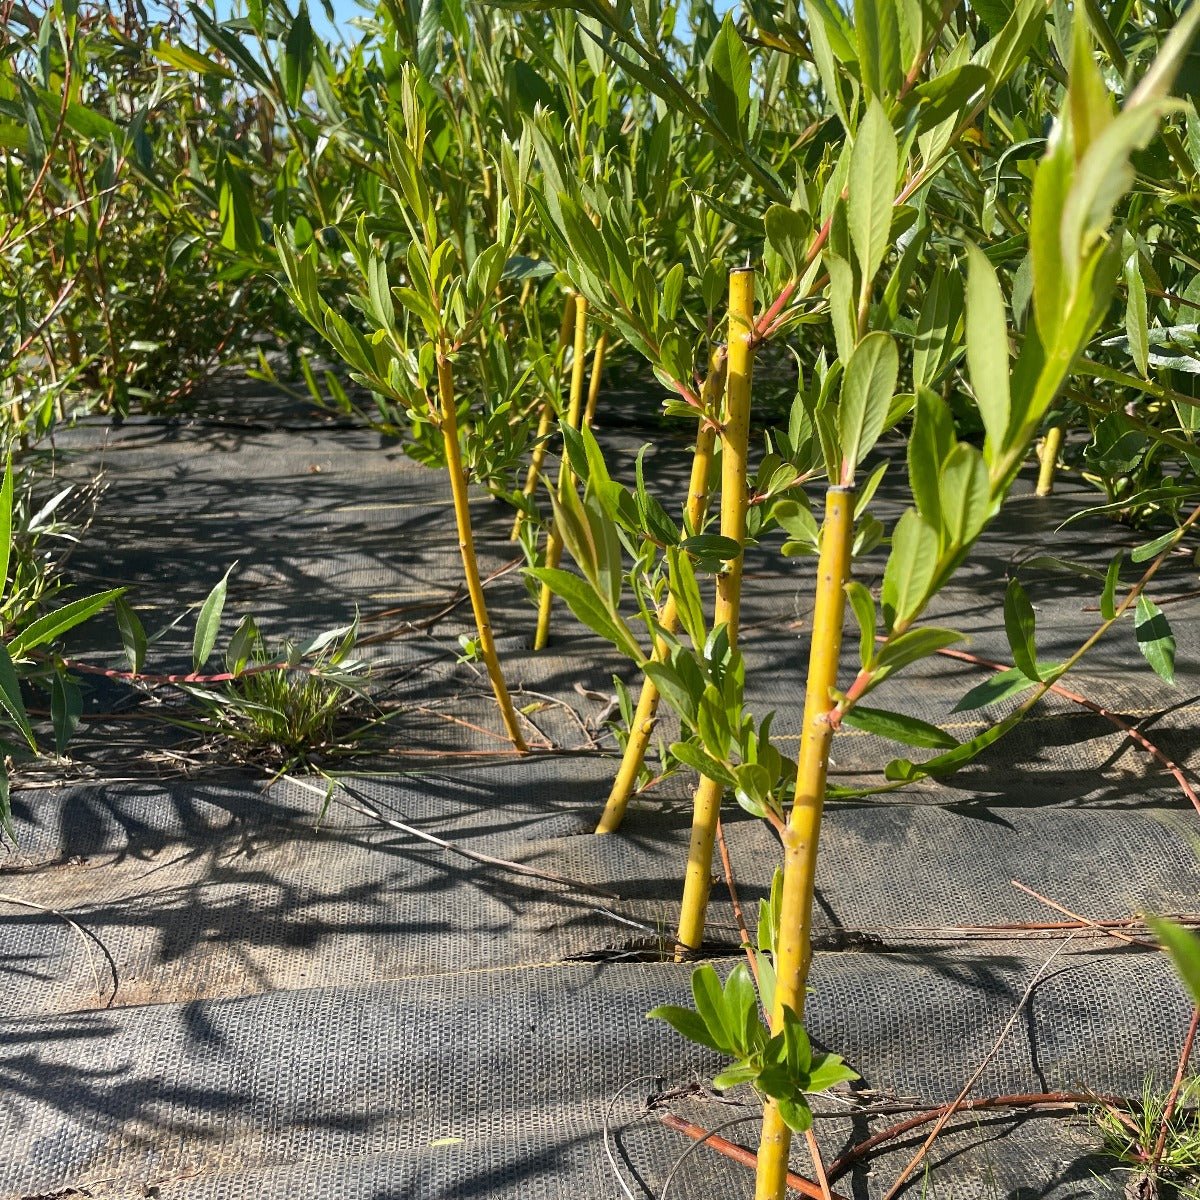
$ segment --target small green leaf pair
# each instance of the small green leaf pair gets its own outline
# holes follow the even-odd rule
[[[787,1125],[799,1133],[811,1127],[812,1115],[806,1096],[860,1077],[836,1054],[814,1053],[801,1021],[791,1009],[784,1009],[783,1028],[773,1036],[760,1016],[758,996],[752,977],[744,963],[733,967],[723,986],[711,964],[702,964],[693,972],[691,983],[695,1009],[671,1005],[658,1006],[647,1017],[664,1020],[689,1040],[735,1059],[733,1063],[714,1078],[714,1086],[723,1090],[748,1082],[763,1096],[775,1100]]]

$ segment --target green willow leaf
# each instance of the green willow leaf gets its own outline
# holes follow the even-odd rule
[[[1200,938],[1177,924],[1157,917],[1147,917],[1147,923],[1166,948],[1179,974],[1196,1004],[1200,1006]]]
[[[647,1018],[663,1020],[690,1041],[720,1053],[726,1053],[726,1047],[717,1038],[713,1037],[705,1020],[694,1010],[672,1005],[662,1005],[652,1009],[646,1014]]]
[[[964,712],[990,705],[1019,694],[1037,685],[1037,681],[1021,670],[1015,667],[997,673],[971,689],[955,704],[952,712]]]
[[[123,595],[114,601],[114,611],[129,669],[136,674],[142,670],[147,650],[147,638],[141,621]]]
[[[82,714],[82,696],[78,686],[69,676],[57,671],[51,679],[51,714],[57,755],[61,756],[66,753],[67,746],[77,727]]]
[[[862,278],[873,279],[889,247],[898,163],[897,141],[886,112],[879,100],[872,98],[853,143],[849,171],[847,212],[851,237]]]
[[[20,693],[20,686],[12,660],[7,649],[0,644],[0,705],[11,721],[16,725],[30,748],[36,752],[37,748],[36,741]]]
[[[694,970],[691,977],[691,988],[696,1009],[708,1029],[709,1034],[725,1053],[737,1056],[738,1030],[732,1015],[727,1011],[723,988],[712,964],[704,963]]]
[[[908,630],[887,640],[880,649],[874,661],[874,668],[877,680],[882,677],[962,640],[964,635],[956,631],[936,626],[923,626]]]
[[[1133,549],[1130,553],[1130,562],[1139,563],[1150,560],[1178,541],[1181,535],[1179,529],[1172,529],[1156,538]]]
[[[10,640],[8,650],[13,660],[24,658],[31,650],[48,643],[96,614],[124,593],[124,588],[110,590],[66,604],[33,622]]]
[[[907,456],[910,489],[918,511],[931,525],[940,526],[942,521],[939,481],[942,464],[954,445],[953,421],[948,408],[942,399],[925,387],[919,387],[916,398],[916,413],[908,443]]]
[[[928,597],[938,565],[939,541],[937,531],[914,509],[909,509],[901,517],[893,531],[891,551],[885,568],[881,594],[885,632],[898,623],[906,623],[917,615]]]
[[[936,726],[908,715],[856,705],[843,714],[842,722],[852,727],[911,746],[934,749],[951,749],[960,744],[957,739]]]
[[[1104,620],[1111,621],[1115,619],[1116,613],[1116,603],[1115,596],[1124,556],[1122,552],[1110,561],[1107,569],[1099,607]]]
[[[877,612],[874,600],[869,590],[858,581],[849,581],[844,588],[860,630],[860,664],[864,669],[873,658],[877,620]]]
[[[1032,604],[1018,579],[1014,578],[1009,581],[1004,598],[1004,617],[1006,633],[1015,666],[1029,679],[1040,682],[1036,657],[1035,632],[1035,616]]]
[[[1135,616],[1135,634],[1139,650],[1156,673],[1168,684],[1174,684],[1176,644],[1170,625],[1162,610],[1143,593],[1138,598]]]
[[[294,107],[299,106],[312,69],[315,52],[315,42],[306,4],[302,0],[295,18],[288,32],[284,46],[284,73],[285,89],[290,104]]]
[[[578,620],[611,643],[624,654],[636,662],[643,662],[644,655],[626,624],[610,612],[592,585],[568,571],[556,568],[527,568],[526,574],[549,587],[551,591],[565,601]]]
[[[899,361],[895,340],[887,333],[876,331],[865,336],[853,352],[843,377],[838,415],[838,431],[843,457],[843,482],[850,482],[853,471],[874,446],[883,430],[898,377]]]
[[[982,456],[976,447],[961,441],[951,452],[942,466],[939,484],[939,496],[943,530],[948,544],[953,547],[967,547],[982,530],[988,518],[991,500],[988,472]]]
[[[1145,286],[1140,267],[1139,256],[1136,249],[1126,261],[1124,271],[1127,293],[1125,327],[1131,356],[1140,375],[1148,379],[1149,351],[1147,300]]]
[[[748,53],[731,14],[727,12],[709,53],[707,79],[709,98],[715,117],[725,132],[732,138],[742,138],[750,102],[751,65]]]
[[[233,567],[231,566],[222,578],[212,589],[202,605],[196,623],[193,640],[193,669],[198,672],[211,655],[216,643],[227,594],[227,583]]]
[[[859,62],[864,87],[871,96],[880,98],[893,95],[898,90],[901,79],[900,54],[900,35],[895,0],[854,0],[854,26],[857,37]]]
[[[714,781],[731,790],[736,790],[738,786],[737,778],[722,764],[713,759],[693,743],[672,743],[671,754],[681,762],[695,770],[701,775]]]
[[[972,387],[987,434],[988,443],[994,452],[1004,446],[1011,412],[1009,384],[1010,370],[1007,317],[1003,298],[995,271],[982,251],[973,244],[968,244],[968,273],[966,293],[966,357]]]
[[[7,580],[12,548],[13,494],[14,490],[12,456],[11,450],[7,456],[3,482],[0,486],[0,600],[7,596]]]

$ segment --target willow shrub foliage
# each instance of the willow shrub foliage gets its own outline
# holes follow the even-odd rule
[[[614,479],[591,432],[564,422],[561,447],[573,470],[540,506],[575,560],[571,572],[539,560],[536,539],[525,538],[533,579],[559,593],[577,616],[644,669],[648,685],[678,712],[684,734],[671,753],[701,775],[680,943],[695,946],[702,931],[714,818],[724,791],[779,830],[786,860],[759,957],[771,970],[771,1028],[735,1044],[741,1073],[769,1097],[762,1191],[771,1195],[787,1128],[803,1125],[800,1042],[811,887],[830,741],[843,723],[867,728],[909,748],[888,767],[889,787],[956,769],[1003,734],[1076,659],[1046,664],[1037,657],[1033,608],[1019,579],[1009,583],[1002,614],[1015,666],[1000,682],[963,699],[969,705],[1024,692],[1018,711],[964,745],[940,728],[862,703],[886,679],[960,638],[921,617],[1000,508],[1046,427],[1067,428],[1067,453],[1106,489],[1107,508],[1160,528],[1132,557],[1151,566],[1129,585],[1118,558],[1105,577],[1098,634],[1130,615],[1149,663],[1170,678],[1174,651],[1169,626],[1144,591],[1160,560],[1186,534],[1195,467],[1187,354],[1166,355],[1182,338],[1191,219],[1176,202],[1195,178],[1196,119],[1184,73],[1179,101],[1168,98],[1197,16],[1181,6],[1095,5],[1079,12],[1033,0],[1008,5],[858,4],[854,13],[814,0],[800,8],[748,4],[742,14],[580,0],[562,4],[384,4],[360,23],[361,41],[335,61],[313,41],[307,17],[280,4],[250,4],[245,21],[206,29],[210,75],[235,62],[273,107],[283,148],[260,148],[250,174],[277,197],[275,241],[295,303],[373,396],[370,420],[408,431],[413,454],[466,474],[513,498],[546,407],[563,414],[563,359],[583,352],[553,339],[567,288],[615,343],[646,361],[669,393],[666,415],[695,423],[698,467],[682,521],[645,482]],[[733,584],[743,546],[781,538],[783,553],[819,555],[817,613],[799,760],[791,761],[771,739],[773,717],[745,710]],[[754,361],[768,342],[787,348],[798,362],[796,397],[784,425],[757,432],[750,454],[732,436],[730,397],[749,393]],[[909,509],[888,529],[871,510],[884,465],[871,452],[890,430],[906,433]],[[726,320],[726,275],[740,263],[755,269],[747,321]],[[836,652],[846,606],[859,626],[859,670],[839,681]],[[852,579],[854,559],[887,554],[878,595]],[[719,533],[706,501],[723,458]],[[713,621],[704,598],[708,573],[726,598]],[[287,148],[286,168],[271,182],[268,160]],[[328,378],[327,400],[356,404]],[[259,50],[248,62],[240,35],[252,34]]]
[[[114,608],[132,681],[142,681],[148,637],[120,589],[66,598],[50,545],[75,539],[72,516],[81,505],[69,486],[45,498],[40,445],[60,423],[91,412],[178,411],[215,369],[245,352],[252,336],[292,331],[300,325],[264,268],[262,230],[253,207],[269,195],[245,165],[257,155],[269,162],[280,144],[263,97],[228,66],[209,72],[197,46],[213,11],[161,0],[152,5],[57,1],[0,5],[0,300],[5,325],[0,345],[0,434],[9,453],[0,494],[0,717],[5,755],[0,765],[0,827],[10,835],[7,766],[52,745],[62,755],[83,713],[76,665],[62,656],[60,636],[109,607]],[[223,580],[200,610],[195,678],[215,648],[224,595]],[[26,711],[31,686],[45,691],[53,737],[40,745]],[[232,638],[226,680],[248,672],[245,625]],[[324,652],[320,639],[281,665],[316,670],[310,660]]]
[[[525,744],[495,648],[472,544],[467,480],[514,502],[532,593],[546,586],[646,676],[603,828],[614,829],[642,766],[659,698],[678,714],[683,733],[669,754],[699,776],[679,944],[695,950],[702,936],[716,815],[726,793],[779,832],[783,868],[758,930],[758,999],[747,975],[695,975],[696,1009],[659,1012],[685,1033],[735,1058],[722,1083],[751,1082],[767,1100],[758,1195],[780,1196],[790,1133],[808,1122],[804,1094],[847,1077],[840,1061],[813,1056],[802,1031],[812,886],[830,746],[844,724],[894,740],[886,788],[954,771],[1004,734],[1106,630],[1130,623],[1151,667],[1171,679],[1175,640],[1146,587],[1192,526],[1197,491],[1194,214],[1200,143],[1189,47],[1200,9],[1181,3],[917,0],[746,4],[723,16],[706,3],[384,0],[332,45],[317,39],[304,4],[252,0],[231,20],[191,5],[177,22],[128,38],[138,54],[105,58],[109,29],[66,2],[11,42],[4,95],[11,231],[0,239],[10,280],[35,270],[39,216],[69,222],[71,257],[13,303],[21,356],[35,354],[50,393],[95,374],[100,402],[122,405],[158,371],[153,353],[116,337],[115,305],[137,316],[136,299],[95,281],[124,244],[165,237],[176,301],[255,297],[273,275],[357,387],[299,357],[312,396],[401,436],[414,457],[449,472],[478,634],[465,647],[485,663],[515,747]],[[1009,636],[1013,669],[962,699],[967,707],[1018,694],[1016,711],[964,744],[937,726],[864,704],[882,682],[961,638],[923,616],[999,511],[1046,431],[1047,487],[1059,455],[1101,490],[1098,507],[1148,531],[1142,544],[1099,579],[1101,622],[1068,659],[1048,664],[1038,656],[1033,605],[1016,577],[996,614]],[[749,711],[737,627],[743,549],[774,541],[782,554],[814,556],[814,624],[803,714]],[[584,357],[602,336],[609,351],[646,363],[667,394],[664,412],[697,436],[688,498],[656,495],[641,469],[620,480],[578,413]],[[797,364],[789,406],[759,421],[753,372],[767,349]],[[911,503],[889,527],[872,505],[884,471],[898,478]],[[854,678],[837,676],[846,609],[859,631]],[[873,554],[884,564],[877,592],[854,580],[855,563]],[[802,731],[795,761],[771,737],[779,722]],[[890,433],[908,441],[903,464],[875,452]],[[69,321],[79,320],[80,355],[63,359]],[[541,548],[562,543],[573,561],[568,571]],[[128,106],[127,62],[143,70]],[[78,68],[84,34],[99,48]],[[563,469],[543,469],[548,445]]]
[[[47,433],[57,421],[82,412],[177,408],[214,369],[244,350],[248,337],[289,319],[265,278],[254,278],[233,255],[229,210],[251,204],[240,163],[241,147],[260,138],[266,110],[228,69],[212,77],[178,68],[192,61],[197,16],[172,3],[152,5],[153,18],[140,6],[56,0],[52,3],[2,6],[0,18],[0,143],[5,163],[0,205],[0,302],[6,319],[1,364],[5,429],[29,441]]]

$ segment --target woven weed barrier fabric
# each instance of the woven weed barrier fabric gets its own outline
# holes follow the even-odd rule
[[[373,694],[389,706],[385,737],[329,767],[344,784],[329,802],[319,777],[280,778],[160,719],[183,710],[102,678],[86,685],[84,725],[67,761],[27,769],[14,792],[18,844],[2,864],[0,1197],[357,1198],[372,1200],[670,1200],[751,1197],[753,1172],[662,1123],[663,1111],[754,1147],[758,1109],[752,1096],[706,1089],[719,1062],[644,1015],[653,1005],[687,1000],[689,967],[670,962],[694,781],[677,772],[635,800],[618,836],[591,834],[616,766],[614,741],[601,723],[626,664],[562,613],[547,652],[527,651],[534,616],[507,537],[511,514],[480,493],[473,508],[493,621],[534,754],[510,753],[481,672],[459,659],[459,635],[469,631],[446,481],[371,435],[299,414],[245,385],[233,386],[204,420],[74,429],[60,440],[60,475],[81,481],[109,471],[94,524],[69,565],[80,586],[125,585],[153,630],[201,599],[232,562],[226,623],[252,612],[271,638],[306,639],[359,613]],[[1177,687],[1163,685],[1144,665],[1128,628],[1104,642],[1020,726],[958,775],[881,796],[831,798],[823,827],[809,1024],[815,1043],[845,1055],[863,1082],[818,1104],[817,1136],[827,1163],[919,1106],[946,1103],[985,1059],[973,1096],[1060,1092],[1139,1096],[1147,1080],[1168,1086],[1191,1010],[1165,958],[1092,927],[1054,928],[1066,918],[1014,882],[1097,922],[1196,911],[1200,820],[1166,763],[1193,780],[1200,762],[1200,630],[1182,601],[1171,613],[1179,645]],[[1000,606],[1006,576],[1019,568],[1037,609],[1039,653],[1067,655],[1096,627],[1097,581],[1049,562],[1050,555],[1099,568],[1134,535],[1100,523],[1058,531],[1080,498],[1018,497],[930,617],[964,632],[977,659],[1006,661]],[[1104,1149],[1093,1114],[1008,1109],[956,1115],[903,1194],[955,1200],[1122,1197],[1132,1175]],[[744,651],[754,709],[776,709],[780,742],[796,744],[814,564],[761,548],[747,562]],[[991,674],[985,664],[937,657],[879,689],[878,702],[970,738],[1012,706],[955,714],[958,698]],[[753,922],[779,856],[771,831],[730,805],[723,828],[741,907]],[[852,1166],[834,1188],[854,1200],[882,1197],[929,1129],[923,1125]],[[895,746],[849,728],[836,738],[830,781],[841,790],[877,785]],[[739,961],[736,912],[722,871],[714,886],[707,942],[722,974]],[[679,494],[687,441],[668,437],[648,461],[664,496]],[[154,643],[155,671],[188,668],[190,617]],[[616,474],[630,474],[641,435],[617,421],[601,433]],[[119,644],[104,619],[79,629],[73,652],[99,662]],[[1195,570],[1172,560],[1155,586],[1163,599],[1190,591]],[[903,500],[885,478],[880,514],[890,524]],[[880,551],[855,567],[864,584],[879,581]],[[793,1167],[812,1174],[802,1143]]]

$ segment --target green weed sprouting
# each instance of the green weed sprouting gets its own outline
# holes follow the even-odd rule
[[[1174,1098],[1152,1078],[1144,1081],[1140,1102],[1121,1114],[1109,1107],[1098,1108],[1096,1118],[1107,1153],[1152,1178],[1156,1186],[1168,1185],[1179,1200],[1191,1200],[1200,1196],[1200,1077],[1193,1076],[1184,1080]],[[1163,1150],[1151,1164],[1161,1138]]]
[[[268,643],[252,617],[245,617],[233,635],[226,655],[227,677],[214,682],[185,682],[180,685],[198,710],[197,717],[177,718],[175,722],[195,732],[219,739],[246,761],[270,766],[281,773],[349,752],[372,722],[364,719],[364,710],[369,704],[363,685],[365,664],[350,657],[357,638],[357,623],[329,631],[302,648],[288,641]]]

